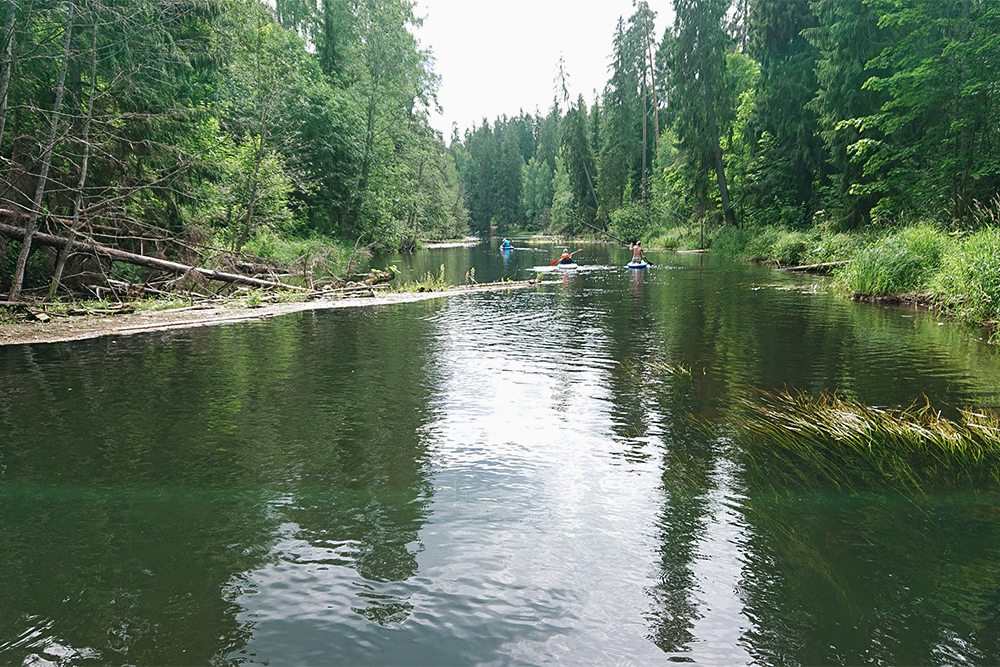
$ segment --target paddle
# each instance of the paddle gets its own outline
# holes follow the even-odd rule
[[[551,266],[556,266],[561,260],[561,258],[551,262]],[[571,257],[577,253],[582,251],[583,249],[582,248],[577,250],[572,253],[569,253],[570,258]]]

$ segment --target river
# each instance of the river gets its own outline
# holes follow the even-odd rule
[[[952,489],[913,496],[875,488],[842,489],[745,474],[726,440],[697,425],[724,423],[736,400],[757,389],[836,390],[871,405],[998,406],[1000,401],[1000,362],[981,332],[915,310],[856,304],[833,293],[827,280],[697,255],[651,252],[652,268],[635,273],[623,268],[628,251],[594,243],[576,255],[580,269],[556,272],[548,264],[562,248],[546,246],[501,255],[493,246],[431,250],[385,260],[412,277],[443,270],[449,283],[546,276],[542,286],[369,308],[307,311],[271,320],[76,342],[0,347],[0,665],[275,665],[643,665],[1000,664],[1000,492],[987,488]]]

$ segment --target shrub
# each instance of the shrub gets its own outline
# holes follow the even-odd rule
[[[634,202],[630,202],[612,213],[610,229],[613,234],[621,239],[630,243],[642,239],[649,229],[649,211],[644,205]]]

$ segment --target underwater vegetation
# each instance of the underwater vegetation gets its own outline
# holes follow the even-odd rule
[[[760,391],[740,399],[738,412],[731,425],[738,456],[750,471],[766,476],[783,473],[807,482],[828,481],[840,488],[855,488],[859,486],[889,486],[918,493],[926,489],[973,485],[1000,486],[1000,416],[990,411],[959,409],[956,418],[949,419],[926,403],[897,408],[872,407],[831,392],[813,396],[804,392],[783,390],[775,392]]]

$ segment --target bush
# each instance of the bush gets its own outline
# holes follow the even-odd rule
[[[366,251],[350,261],[351,251],[328,238],[313,236],[306,238],[297,238],[277,235],[272,229],[260,229],[248,240],[242,251],[293,270],[301,271],[306,265],[319,277],[325,275],[339,275],[349,264],[356,270],[359,264],[367,260],[371,256]]]
[[[886,237],[858,253],[852,263],[836,273],[838,284],[852,295],[883,296],[920,291],[927,288],[952,242],[948,236],[932,225],[922,224],[901,231]]]
[[[713,238],[712,247],[722,254],[750,261],[773,262],[783,265],[792,265],[804,263],[815,243],[815,235],[801,231],[792,231],[773,226],[766,227],[734,229],[730,227],[720,229]]]
[[[648,209],[640,203],[631,202],[611,213],[611,233],[623,240],[631,243],[642,239],[649,229],[650,225],[649,221],[650,217]]]

